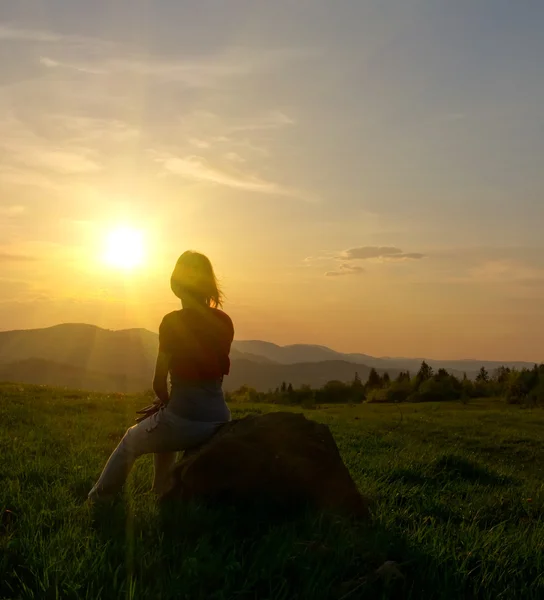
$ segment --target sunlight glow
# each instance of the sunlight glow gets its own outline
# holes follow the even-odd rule
[[[124,270],[131,270],[139,266],[143,263],[145,256],[145,246],[143,233],[139,230],[126,226],[111,230],[106,237],[104,257],[105,262],[112,267]]]

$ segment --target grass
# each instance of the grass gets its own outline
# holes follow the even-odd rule
[[[328,407],[307,412],[309,417],[327,423],[361,492],[372,498],[372,523],[352,523],[329,515],[306,515],[292,521],[255,513],[242,515],[230,508],[219,510],[193,505],[181,506],[175,511],[161,511],[150,494],[151,460],[148,456],[137,462],[123,499],[95,509],[84,502],[87,493],[124,430],[133,422],[134,410],[148,403],[142,398],[61,391],[45,387],[0,385],[0,598],[35,599],[62,598],[114,599],[122,598],[251,599],[444,598],[535,599],[544,597],[544,410],[524,410],[495,401],[475,401],[467,405],[451,403],[386,406]],[[272,406],[235,405],[234,416],[278,409]],[[387,577],[378,569],[386,561],[396,561],[400,577]]]

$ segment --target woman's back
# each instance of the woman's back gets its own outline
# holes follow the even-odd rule
[[[160,351],[170,356],[169,368],[172,384],[207,382],[221,380],[224,375],[228,375],[230,370],[230,360],[229,355],[234,335],[233,323],[228,315],[219,309],[204,306],[187,308],[172,312],[165,316],[160,326],[159,333]]]

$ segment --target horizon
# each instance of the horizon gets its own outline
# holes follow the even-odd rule
[[[377,357],[534,362],[544,343],[544,212],[543,191],[544,119],[544,3],[521,6],[502,0],[463,1],[439,6],[424,0],[347,1],[340,3],[263,3],[157,0],[151,10],[146,2],[43,0],[39,3],[8,3],[0,8],[0,318],[0,330],[44,328],[61,321],[92,324],[105,329],[157,329],[163,316],[179,305],[169,290],[169,276],[179,255],[190,247],[209,255],[226,293],[225,311],[233,318],[238,341],[271,340],[281,346],[304,343]]]
[[[294,347],[292,346],[317,347],[339,354],[343,354],[347,355],[352,354],[369,357],[374,359],[393,360],[418,360],[436,362],[472,362],[477,363],[481,361],[483,363],[494,362],[506,364],[518,363],[533,364],[544,364],[544,361],[540,360],[517,361],[517,360],[505,358],[496,360],[483,357],[474,358],[466,357],[447,357],[425,356],[405,356],[385,355],[375,356],[361,351],[349,353],[345,353],[330,346],[319,344],[314,344],[303,342],[298,342],[291,344],[279,344],[270,340],[239,338],[235,337],[233,342],[244,342],[269,344],[281,348]],[[150,329],[138,327],[133,327],[118,329],[112,329],[101,327],[93,323],[75,322],[66,322],[64,323],[58,323],[40,328],[4,329],[0,329],[0,333],[6,333],[22,331],[36,331],[64,326],[78,326],[93,327],[101,330],[120,333],[130,331],[144,331],[158,336],[158,331],[154,331]]]

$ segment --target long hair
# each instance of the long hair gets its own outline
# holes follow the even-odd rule
[[[218,284],[216,276],[212,265],[209,259],[203,254],[193,251],[186,251],[180,257],[177,262],[171,277],[171,289],[176,296],[181,299],[190,299],[210,307],[218,307],[222,306],[223,300],[223,295]]]

